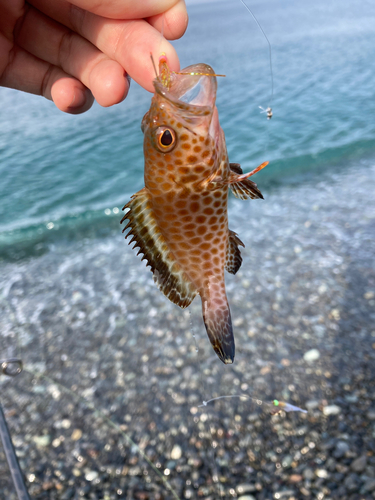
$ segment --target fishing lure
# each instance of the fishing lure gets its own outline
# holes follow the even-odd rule
[[[211,402],[222,399],[231,398],[242,398],[253,401],[260,406],[264,406],[266,408],[272,407],[268,410],[271,415],[275,415],[284,411],[288,413],[291,412],[295,412],[308,413],[307,410],[302,409],[289,403],[283,402],[275,399],[271,403],[249,396],[245,394],[241,394],[237,395],[225,395],[216,397],[211,399],[207,401],[203,401],[203,404],[197,407],[205,407]]]

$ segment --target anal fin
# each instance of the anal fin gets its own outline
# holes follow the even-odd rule
[[[133,248],[139,247],[138,254],[143,254],[142,260],[146,259],[147,263],[153,273],[154,279],[160,289],[169,300],[183,308],[187,307],[192,301],[196,295],[197,291],[193,284],[189,281],[181,268],[172,256],[165,239],[160,229],[153,213],[151,196],[147,188],[144,188],[132,196],[130,201],[122,209],[129,209],[120,222],[129,221],[123,230],[130,228],[125,238],[132,236],[129,244],[135,242]]]
[[[242,263],[242,258],[241,253],[239,247],[240,245],[245,247],[244,243],[241,241],[236,233],[230,230],[229,230],[227,246],[225,264],[225,268],[228,272],[232,274],[236,274],[240,267]]]

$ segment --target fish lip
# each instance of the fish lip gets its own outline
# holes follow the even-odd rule
[[[169,91],[162,85],[162,83],[155,79],[154,81],[154,85],[156,93],[162,97],[179,110],[186,114],[190,114],[196,116],[206,116],[212,113],[212,107],[208,106],[192,104],[187,103],[177,98]]]
[[[198,63],[185,68],[179,73],[173,73],[171,76],[171,89],[169,90],[165,87],[158,76],[153,82],[156,94],[165,99],[179,110],[197,116],[206,116],[212,114],[215,106],[217,87],[217,80],[214,71],[209,65],[202,63]],[[198,104],[181,100],[181,97],[185,95],[188,91],[194,88],[197,84],[201,85],[198,95],[203,102]],[[197,100],[197,95],[193,100]]]

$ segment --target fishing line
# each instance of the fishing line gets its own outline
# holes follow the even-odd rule
[[[272,54],[272,50],[270,42],[265,32],[254,14],[250,8],[245,2],[244,0],[240,0],[241,2],[251,15],[264,36],[268,44],[269,50],[269,62],[270,66],[271,86],[271,95],[270,104],[267,109],[265,109],[260,106],[258,108],[262,109],[262,113],[267,113],[267,118],[270,119],[272,118],[272,109],[271,107],[273,98],[274,88],[273,77]]]

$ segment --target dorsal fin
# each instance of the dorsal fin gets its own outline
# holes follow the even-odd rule
[[[137,255],[141,253],[144,255],[142,260],[147,259],[147,265],[151,267],[155,281],[161,290],[169,300],[183,308],[187,307],[192,301],[197,293],[197,291],[194,286],[187,278],[180,267],[174,259],[170,252],[166,241],[159,228],[152,209],[152,203],[147,188],[144,188],[131,197],[130,203],[127,203],[122,209],[129,209],[121,221],[129,220],[123,231],[130,227],[130,229],[125,238],[132,237],[129,243],[135,242],[133,248],[140,247]]]
[[[239,163],[230,163],[229,165],[231,170],[236,173],[238,174],[242,174],[243,172],[243,171]]]
[[[263,196],[260,191],[257,187],[257,184],[252,181],[248,179],[244,179],[243,181],[230,183],[230,187],[235,197],[244,200],[249,198],[253,199],[257,199],[259,198],[263,199]],[[230,163],[230,168],[234,173],[239,175],[243,174],[242,168],[241,168],[240,164],[236,163]]]
[[[236,274],[242,264],[242,260],[241,253],[239,249],[239,245],[245,247],[244,243],[240,240],[236,233],[230,230],[229,230],[227,246],[226,255],[225,268],[228,272],[232,274]]]

